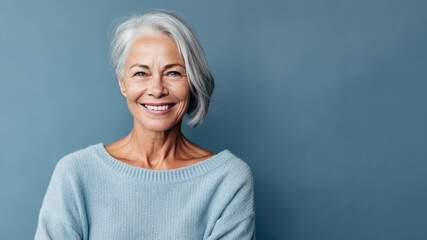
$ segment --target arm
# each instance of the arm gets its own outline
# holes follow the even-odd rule
[[[253,181],[252,174],[248,166],[247,167],[244,180],[240,188],[236,191],[234,195],[216,223],[208,239],[209,240],[215,240],[219,239],[224,240],[255,240],[255,220],[254,197]]]
[[[224,240],[228,239],[233,240],[255,240],[255,215],[251,214],[250,216],[238,218],[234,221],[230,222],[231,221],[223,221],[220,219],[217,223],[211,235],[208,239],[209,240],[219,239]]]
[[[70,159],[62,158],[56,166],[43,201],[38,221],[38,224],[35,236],[35,240],[60,239],[81,240],[82,236],[80,216],[82,214],[81,207],[79,207],[80,200],[79,187],[76,171],[73,171]]]
[[[67,225],[67,224],[57,219],[53,219],[46,216],[40,215],[39,218],[38,226],[36,231],[35,240],[55,240],[64,239],[77,240],[81,240],[80,234],[75,230],[75,227]]]

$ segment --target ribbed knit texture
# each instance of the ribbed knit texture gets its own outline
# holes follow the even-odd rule
[[[253,182],[251,171],[247,164],[226,150],[219,153],[208,159],[186,167],[169,170],[149,170],[128,165],[112,157],[105,149],[103,144],[99,143],[65,156],[57,163],[41,207],[35,240],[54,239],[128,240],[145,239],[149,240],[164,239],[170,240],[177,239],[187,240],[198,239],[255,239],[255,220]]]

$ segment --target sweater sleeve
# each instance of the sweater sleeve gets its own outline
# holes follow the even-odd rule
[[[57,219],[52,219],[46,216],[40,215],[37,229],[35,237],[35,240],[52,240],[61,239],[80,240],[82,239],[78,233],[73,226],[70,226]]]
[[[82,222],[81,217],[84,213],[80,203],[82,203],[78,177],[72,166],[70,159],[63,158],[57,164],[53,173],[46,193],[44,197],[38,220],[38,224],[35,236],[35,240],[65,239],[76,240],[84,239],[81,227]]]
[[[217,223],[211,235],[208,239],[209,240],[219,239],[224,240],[255,240],[255,216],[256,215],[252,214],[248,216],[241,219],[240,218],[233,222],[221,222],[221,218]]]
[[[224,240],[255,240],[255,219],[254,198],[253,179],[252,174],[248,166],[246,166],[243,175],[244,176],[242,185],[237,190],[218,220],[217,220],[211,233],[207,240],[215,240],[219,239]]]

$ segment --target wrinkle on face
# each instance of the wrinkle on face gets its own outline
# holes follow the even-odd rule
[[[190,89],[185,69],[185,63],[174,40],[166,34],[158,32],[151,32],[136,38],[129,48],[127,57],[124,66],[124,73],[123,77],[119,82],[123,94],[127,99],[129,108],[134,118],[142,127],[156,131],[166,131],[175,125],[180,123],[188,108],[190,96]],[[146,103],[159,103],[170,102],[175,104],[171,113],[166,116],[156,116],[148,114],[140,105]],[[183,75],[179,80],[167,81],[164,76],[171,71],[178,72]],[[144,77],[135,76],[135,74],[143,72]]]

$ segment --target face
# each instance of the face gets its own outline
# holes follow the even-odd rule
[[[182,118],[186,112],[189,104],[190,94],[190,87],[187,78],[184,60],[180,56],[178,48],[174,40],[164,33],[154,32],[141,35],[130,45],[124,67],[124,73],[121,79],[118,75],[120,88],[122,93],[127,99],[128,106],[135,120],[134,122],[146,130],[158,132],[164,132],[181,123]]]

